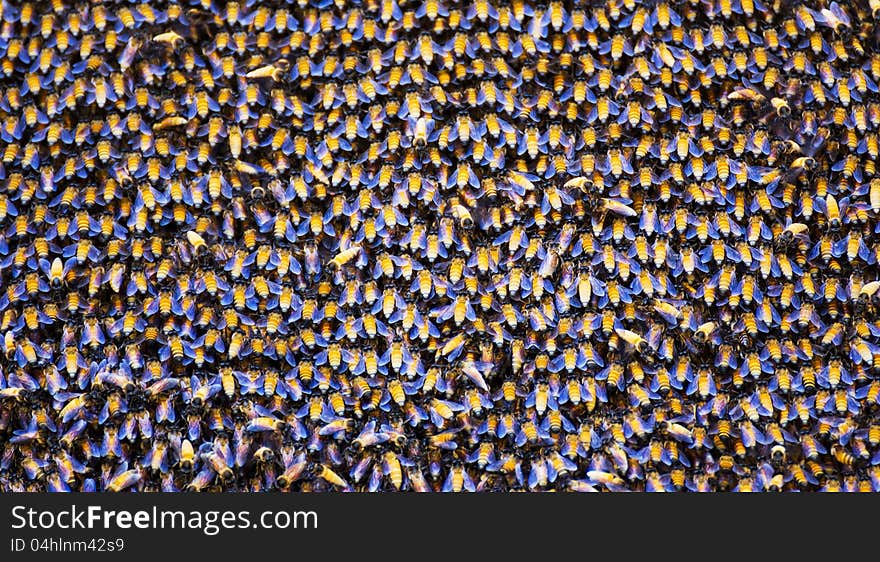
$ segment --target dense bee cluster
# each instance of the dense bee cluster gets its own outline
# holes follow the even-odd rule
[[[790,2],[782,0],[622,0],[509,3],[392,0],[142,3],[4,2],[0,44],[0,288],[0,490],[17,490],[739,490],[880,490],[880,324],[877,317],[880,190],[877,159],[880,0]]]

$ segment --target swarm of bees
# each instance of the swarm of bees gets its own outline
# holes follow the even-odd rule
[[[880,491],[880,177],[876,170],[880,148],[880,0],[591,0],[555,1],[352,0],[129,2],[3,2],[0,40],[0,491],[543,491]]]

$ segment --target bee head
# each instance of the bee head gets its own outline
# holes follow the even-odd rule
[[[780,445],[775,445],[771,450],[771,460],[776,464],[780,464],[784,461],[785,457],[785,448]]]
[[[275,481],[275,485],[277,489],[283,489],[287,488],[290,482],[286,476],[282,474],[282,475],[278,476]]]
[[[321,467],[316,463],[312,462],[308,462],[306,466],[302,472],[303,477],[307,479],[312,479],[317,477],[321,472]]]
[[[355,441],[346,449],[346,453],[350,455],[355,455],[361,452],[363,449],[362,443],[359,441]]]

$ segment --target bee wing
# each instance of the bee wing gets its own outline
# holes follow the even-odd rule
[[[634,217],[638,215],[638,213],[626,204],[616,199],[605,199],[603,203],[606,209],[610,211],[625,217]]]

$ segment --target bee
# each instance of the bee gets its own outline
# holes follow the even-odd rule
[[[106,483],[106,490],[110,492],[119,492],[131,487],[138,483],[142,477],[140,471],[136,469],[130,470],[121,470]]]
[[[457,493],[462,491],[475,492],[476,486],[470,475],[461,463],[456,462],[451,466],[442,487],[442,492],[453,492]]]

